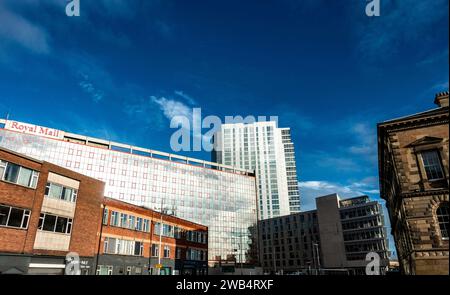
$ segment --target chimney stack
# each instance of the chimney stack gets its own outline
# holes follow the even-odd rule
[[[435,97],[434,103],[440,107],[448,107],[449,105],[449,91],[444,92],[438,93],[437,93]]]

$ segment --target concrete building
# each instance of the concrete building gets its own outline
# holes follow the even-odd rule
[[[40,160],[52,163],[105,182],[105,196],[110,198],[153,209],[160,209],[162,201],[164,207],[170,209],[170,214],[189,221],[208,226],[208,260],[211,267],[217,266],[221,261],[237,259],[237,263],[252,263],[257,259],[253,256],[256,246],[251,236],[257,222],[257,201],[255,176],[253,171],[152,150],[80,135],[59,130],[16,121],[0,119],[0,146]]]
[[[449,274],[449,243],[448,239],[449,215],[449,92],[436,94],[435,101],[438,107],[424,112],[384,122],[378,124],[378,145],[379,167],[381,197],[385,199],[391,222],[392,233],[394,237],[401,271],[405,274]]]
[[[105,198],[104,203],[102,225],[100,230],[101,234],[101,240],[96,261],[98,275],[138,275],[157,274],[168,275],[172,274],[191,275],[206,275],[208,271],[207,257],[208,245],[208,228],[179,218],[142,207],[126,203],[113,199]]]
[[[73,251],[79,254],[82,274],[94,274],[94,260],[98,245],[98,233],[101,216],[101,208],[104,190],[104,183],[95,179],[80,174],[44,161],[37,160],[0,147],[0,274],[64,274],[66,265],[66,254]]]
[[[234,124],[225,124],[221,125],[221,129],[214,136],[214,150],[212,156],[213,161],[243,169],[256,171],[258,200],[259,219],[265,219],[273,217],[286,215],[300,211],[300,200],[296,168],[294,147],[291,138],[289,128],[278,128],[276,122],[270,121],[268,122],[258,122],[246,124],[242,123]]]
[[[380,272],[385,274],[388,264],[388,245],[381,205],[365,196],[342,200],[334,194],[317,198],[316,203],[317,209],[310,211],[259,221],[260,255],[261,264],[265,272],[272,273],[285,273],[300,272],[308,274],[328,274],[332,273],[359,274],[364,274],[367,265],[366,256],[369,252],[376,252],[380,259]]]

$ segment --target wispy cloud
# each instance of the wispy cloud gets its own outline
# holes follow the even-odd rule
[[[310,210],[315,209],[315,199],[318,197],[330,194],[337,193],[340,197],[347,198],[368,194],[371,195],[378,195],[379,193],[376,180],[376,177],[369,177],[347,184],[338,183],[321,180],[304,181],[299,183],[302,205],[302,210]]]
[[[417,63],[418,66],[430,65],[434,64],[438,62],[446,62],[448,65],[449,56],[449,52],[447,47],[446,49],[439,53],[428,56]]]
[[[192,97],[180,90],[175,90],[174,93],[179,96],[183,98],[185,101],[191,105],[196,105],[197,103]]]
[[[0,49],[4,52],[14,52],[15,48],[14,46],[18,46],[35,54],[49,54],[51,50],[49,42],[49,37],[45,29],[33,23],[16,13],[4,4],[0,3],[0,18],[1,22],[0,29]]]
[[[160,109],[163,113],[166,118],[170,121],[177,118],[181,117],[188,118],[192,118],[192,109],[187,105],[180,101],[163,97],[159,97],[151,96],[150,98],[152,103],[156,104]],[[175,123],[180,123],[179,121]]]
[[[83,80],[79,82],[79,84],[83,91],[90,95],[93,101],[97,103],[103,99],[105,95],[103,91],[96,88],[90,80],[88,75],[81,73],[79,74],[82,76]]]
[[[349,152],[355,155],[360,155],[365,157],[369,160],[373,162],[377,162],[377,138],[375,126],[371,127],[366,123],[357,123],[349,130],[356,138],[358,143],[349,147]]]

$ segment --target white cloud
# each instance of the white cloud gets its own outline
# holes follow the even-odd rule
[[[36,25],[17,14],[4,5],[0,3],[0,18],[1,22],[0,29],[0,47],[4,47],[8,46],[7,49],[3,49],[3,51],[12,51],[9,45],[18,45],[36,54],[46,54],[50,53],[49,37],[44,29]]]
[[[191,121],[192,115],[192,111],[190,107],[183,103],[179,101],[162,97],[158,98],[154,96],[151,96],[150,98],[152,102],[158,105],[160,109],[163,113],[166,118],[170,121],[179,117],[183,117],[188,118],[189,121]]]
[[[174,93],[179,96],[183,98],[184,100],[185,98],[185,101],[191,105],[195,105],[196,103],[196,102],[193,98],[182,91],[180,90],[175,90]]]
[[[315,199],[318,197],[336,193],[343,198],[349,198],[368,194],[373,195],[378,195],[377,183],[375,177],[368,177],[361,180],[346,184],[335,183],[322,180],[316,180],[299,182],[300,193],[301,197],[301,205],[303,211],[315,209]]]

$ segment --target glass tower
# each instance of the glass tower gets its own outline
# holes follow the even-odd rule
[[[300,201],[297,178],[294,147],[291,140],[289,128],[278,128],[275,121],[268,122],[223,124],[219,132],[214,135],[214,145],[215,149],[211,158],[218,163],[255,171],[257,180],[257,184],[259,219],[263,219],[292,214],[300,211]]]

